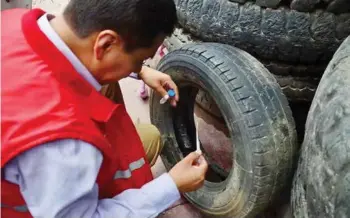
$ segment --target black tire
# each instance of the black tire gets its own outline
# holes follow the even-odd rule
[[[212,98],[209,94],[209,93],[202,90],[199,90],[197,95],[195,101],[198,105],[199,106],[208,113],[213,116],[219,120],[223,120],[220,110],[213,99]]]
[[[350,206],[349,202],[350,196],[350,108],[350,36],[343,43],[337,51],[328,66],[322,78],[309,112],[307,120],[305,136],[301,151],[301,155],[294,181],[292,192],[292,208],[294,217],[337,218],[350,217]]]
[[[281,6],[285,6],[289,7],[294,10],[302,12],[311,12],[318,9],[323,9],[323,10],[337,14],[350,12],[350,2],[347,0],[253,0],[253,2],[258,5],[262,7],[273,8],[277,8]],[[231,2],[244,3],[252,0],[230,0]]]
[[[334,14],[346,13],[350,12],[350,2],[347,0],[297,0],[293,0],[290,6],[292,8],[291,9],[304,12],[309,12],[319,8],[318,7],[318,6],[322,5],[322,9],[324,9],[329,12],[336,13]]]
[[[1,11],[9,9],[19,8],[23,8],[30,9],[32,8],[32,0],[12,0],[8,1],[4,0],[1,0],[1,8],[0,6]]]
[[[258,5],[262,7],[273,8],[277,8],[281,6],[285,6],[289,7],[294,10],[296,10],[302,12],[311,12],[318,9],[323,9],[326,11],[338,14],[341,13],[345,13],[350,12],[350,3],[348,0],[253,0],[253,2],[255,1],[256,5]],[[252,0],[230,0],[231,2],[244,3]]]
[[[295,123],[298,139],[298,144],[302,144],[304,136],[305,130],[305,125],[307,117],[308,112],[310,108],[311,102],[296,102],[288,104],[290,107],[292,112]],[[197,105],[210,115],[212,116],[220,122],[224,123],[224,121],[219,108],[218,107],[215,102],[210,95],[206,92],[202,90],[199,90],[195,100]]]
[[[257,5],[252,2],[248,2],[241,4],[224,0],[176,0],[177,9],[179,21],[182,27],[197,37],[207,42],[218,42],[235,46],[248,52],[258,59],[279,61],[283,63],[306,64],[322,65],[328,63],[335,51],[346,36],[350,35],[350,13],[337,15],[319,10],[309,13],[295,11],[282,6],[276,9],[264,8]]]
[[[324,66],[320,66],[284,65],[279,64],[271,61],[267,62],[261,61],[265,66],[276,78],[284,93],[290,101],[298,101],[309,102],[313,99],[314,93],[317,87],[319,80],[317,76],[321,75],[325,68]],[[170,51],[180,48],[185,45],[191,43],[197,43],[201,41],[193,37],[189,34],[178,28],[174,32],[173,34],[164,41],[166,48]],[[199,102],[205,108],[204,104]],[[209,104],[207,107],[211,107]],[[213,115],[218,115],[214,113]]]
[[[223,113],[223,117],[229,130],[235,154],[233,160],[235,165],[229,174],[226,180],[220,183],[213,183],[206,181],[203,187],[197,191],[185,194],[185,197],[204,213],[214,217],[253,217],[267,207],[277,194],[291,178],[293,164],[297,147],[294,123],[288,103],[275,79],[264,66],[246,52],[230,46],[211,43],[187,45],[166,55],[158,65],[158,70],[169,74],[178,85],[180,92],[180,101],[175,109],[168,105],[159,105],[160,96],[152,94],[150,98],[150,113],[152,123],[158,127],[161,133],[164,146],[162,153],[162,158],[167,170],[172,167],[186,154],[195,150],[195,132],[193,120],[193,107],[196,95],[199,87],[215,97],[218,106]]]

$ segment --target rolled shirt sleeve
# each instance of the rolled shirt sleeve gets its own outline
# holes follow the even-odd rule
[[[21,193],[26,202],[28,208],[33,217],[48,218],[74,218],[78,217],[87,218],[102,218],[115,217],[122,218],[127,217],[131,218],[136,217],[155,217],[172,205],[176,201],[181,198],[179,192],[172,178],[166,173],[146,184],[141,189],[128,189],[113,198],[98,200],[98,186],[96,180],[103,158],[99,150],[90,144],[83,141],[71,139],[62,139],[38,146],[20,155],[6,166],[4,170],[5,179],[20,186]]]

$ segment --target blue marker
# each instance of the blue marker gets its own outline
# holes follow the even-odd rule
[[[160,104],[164,104],[169,98],[175,97],[175,91],[172,89],[171,89],[167,91],[167,95],[166,95],[160,100]]]

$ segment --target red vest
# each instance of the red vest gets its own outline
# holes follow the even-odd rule
[[[134,188],[139,188],[153,179],[143,148],[142,143],[130,118],[123,104],[115,104],[95,90],[87,81],[78,74],[70,63],[47,38],[41,31],[37,24],[37,19],[44,14],[44,11],[37,9],[29,11],[25,9],[14,9],[1,12],[1,23],[2,27],[1,40],[2,45],[1,62],[1,104],[2,108],[1,125],[1,168],[18,155],[40,144],[59,139],[70,138],[83,140],[97,147],[103,155],[103,162],[97,180],[100,189],[99,198],[110,198],[127,189]],[[8,218],[31,217],[17,185],[7,182],[2,177],[1,186],[1,209],[2,217]]]

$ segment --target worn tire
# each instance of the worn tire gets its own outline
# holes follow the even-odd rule
[[[209,114],[213,116],[219,120],[223,120],[220,109],[218,107],[215,102],[209,94],[209,93],[202,90],[199,90],[197,95],[195,101],[198,105],[199,106]]]
[[[318,9],[322,9],[326,11],[338,14],[341,13],[345,13],[350,12],[350,2],[346,0],[229,0],[232,2],[240,3],[244,3],[249,1],[251,2],[255,2],[255,4],[262,7],[273,8],[277,8],[281,6],[284,6],[289,7],[294,10],[296,10],[302,12],[311,12]]]
[[[295,175],[292,193],[292,208],[294,217],[303,218],[315,217],[339,218],[350,217],[350,124],[350,96],[349,92],[350,88],[350,36],[343,43],[337,51],[328,66],[321,80],[307,118],[305,138],[302,147],[301,154],[296,175]]]
[[[9,9],[18,8],[22,8],[31,9],[32,7],[32,0],[12,0],[8,1],[4,0],[1,0],[1,11]]]
[[[303,12],[310,12],[319,8],[320,4],[321,5],[323,10],[337,14],[350,12],[350,2],[347,0],[293,0],[290,5],[291,9]]]
[[[230,46],[211,43],[187,45],[166,55],[158,65],[158,70],[169,74],[178,85],[180,92],[180,100],[176,108],[159,104],[160,96],[152,94],[150,98],[150,108],[151,122],[159,128],[164,146],[162,153],[162,158],[167,170],[172,167],[186,154],[195,150],[195,133],[193,119],[193,106],[198,89],[192,87],[200,87],[216,98],[217,105],[223,113],[223,117],[227,125],[234,147],[235,154],[233,158],[234,166],[225,181],[220,183],[213,183],[206,181],[203,187],[197,191],[185,194],[186,198],[205,214],[215,217],[253,217],[267,207],[277,194],[291,178],[293,164],[297,148],[295,126],[288,103],[275,79],[262,64],[246,52]]]
[[[290,101],[298,101],[309,102],[313,99],[314,93],[317,87],[319,80],[318,76],[324,71],[325,67],[323,66],[319,66],[311,65],[313,66],[294,65],[282,65],[272,61],[265,62],[261,61],[265,66],[276,78],[284,93]],[[197,43],[201,41],[196,38],[192,37],[189,33],[185,33],[183,29],[177,28],[172,35],[165,40],[164,43],[166,47],[169,51],[180,48],[185,45],[191,43]],[[198,101],[202,106],[204,105]],[[203,109],[207,108],[205,105]],[[212,107],[209,104],[208,107]]]
[[[176,0],[177,12],[181,26],[203,41],[224,43],[235,46],[248,52],[258,59],[278,61],[291,64],[309,64],[320,65],[328,63],[335,51],[346,36],[350,35],[350,13],[337,15],[319,10],[309,13],[300,12],[283,7],[273,9],[260,7],[252,2],[247,2],[243,4],[236,3],[225,0]]]

